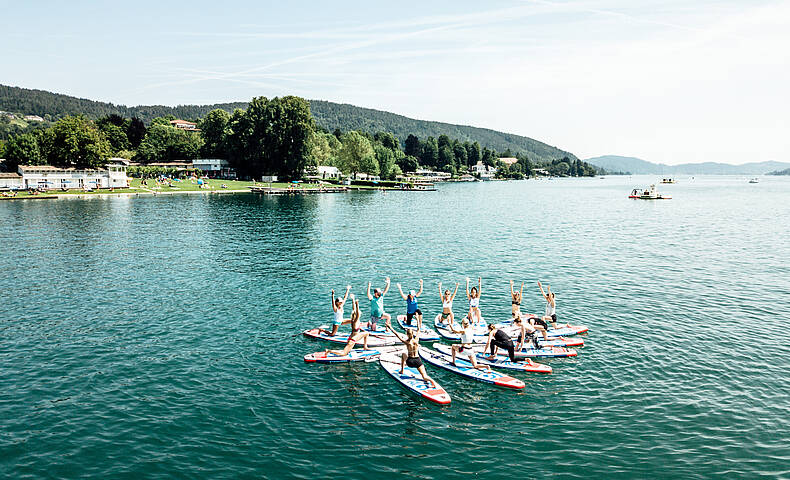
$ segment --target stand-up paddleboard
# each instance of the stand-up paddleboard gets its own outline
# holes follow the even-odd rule
[[[303,335],[311,338],[323,340],[341,344],[346,344],[349,336],[348,334],[336,334],[335,336],[331,336],[326,333],[321,331],[317,328],[303,331]],[[368,337],[368,341],[367,343],[369,347],[375,347],[397,345],[401,343],[395,336],[379,336],[376,334],[372,334]],[[364,345],[364,341],[359,341],[358,343],[359,347]]]
[[[552,373],[552,367],[548,365],[536,363],[530,361],[526,362],[512,362],[506,357],[496,357],[496,360],[489,360],[484,353],[481,351],[476,353],[475,359],[479,363],[497,368],[536,373]],[[433,345],[435,350],[449,358],[452,358],[451,346],[435,343]],[[462,353],[458,353],[456,358],[465,360],[469,356]]]
[[[426,327],[423,322],[423,327],[420,331],[420,341],[435,341],[441,339],[438,333]],[[406,323],[406,315],[398,315],[397,318],[398,323],[404,330],[411,329],[417,330],[416,319],[413,319],[414,325],[410,325]]]
[[[502,387],[516,389],[523,389],[525,385],[523,381],[495,371],[487,371],[474,368],[470,362],[457,358],[454,366],[451,362],[445,355],[429,349],[421,348],[420,355],[426,362],[438,367],[455,373],[464,377]]]
[[[538,346],[543,347],[551,347],[555,346],[562,347],[567,347],[584,346],[584,339],[580,337],[564,337],[552,336],[546,335],[550,338],[548,340],[544,340],[541,332],[537,330],[534,334],[538,342]],[[505,332],[510,335],[514,342],[516,342],[521,332],[520,327],[511,325],[498,327]],[[525,346],[533,344],[529,338],[525,342]]]
[[[447,340],[458,342],[460,341],[460,334],[455,333],[451,330],[444,328],[437,328],[436,330],[441,337]],[[475,328],[473,331],[473,342],[483,344],[487,342],[488,335],[486,330],[479,328]]]
[[[401,361],[401,355],[392,353],[386,353],[379,356],[379,361],[381,366],[386,372],[407,389],[433,402],[444,405],[450,404],[451,400],[450,395],[440,386],[436,382],[436,387],[431,387],[429,383],[425,382],[417,369],[405,366],[402,374],[400,373]]]
[[[550,337],[563,337],[575,335],[588,332],[588,327],[583,325],[572,325],[568,324],[564,325],[560,324],[560,327],[555,329],[551,328],[547,329],[547,335]],[[513,325],[512,319],[509,319],[496,324],[497,328],[505,328]],[[521,316],[528,321],[531,318],[536,318],[533,316]]]
[[[449,319],[443,323],[441,320],[441,314],[437,314],[434,321],[434,326],[436,329],[443,328],[447,329],[449,324]],[[487,327],[487,325],[483,318],[482,320],[476,322],[474,326],[476,327],[485,328]],[[460,317],[456,315],[453,322],[454,325],[459,326],[465,315]]]
[[[304,361],[308,363],[342,363],[360,361],[372,361],[383,353],[392,353],[400,348],[395,346],[393,347],[380,347],[373,349],[351,349],[347,355],[339,355],[329,352],[323,351],[311,353],[304,356]]]
[[[526,347],[520,350],[515,350],[515,358],[534,358],[538,357],[545,358],[556,358],[573,357],[577,356],[577,351],[574,349],[570,349],[563,347],[544,347],[536,349],[533,347]],[[498,351],[498,355],[506,357],[508,354],[506,350],[499,348]]]

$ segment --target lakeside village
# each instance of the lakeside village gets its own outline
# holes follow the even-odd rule
[[[128,194],[146,194],[212,191],[256,191],[260,193],[329,192],[363,189],[433,190],[436,182],[501,180],[561,176],[593,176],[601,172],[587,163],[567,157],[546,162],[532,162],[525,154],[499,153],[476,142],[452,140],[446,134],[421,140],[412,134],[402,143],[389,132],[328,131],[317,126],[306,101],[298,97],[263,98],[252,99],[246,110],[237,109],[232,114],[220,109],[213,110],[197,122],[167,117],[154,118],[148,126],[138,119],[111,114],[94,121],[82,115],[63,117],[51,124],[16,133],[0,143],[0,198],[56,198],[61,195],[107,193]]]

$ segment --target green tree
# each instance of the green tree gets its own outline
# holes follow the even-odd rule
[[[107,122],[98,124],[99,129],[104,136],[109,141],[113,154],[123,150],[127,150],[131,148],[131,145],[127,137],[126,128],[117,125],[114,123]]]
[[[204,143],[201,149],[201,155],[205,158],[227,158],[227,153],[226,149],[227,143],[227,134],[228,124],[230,120],[230,114],[224,110],[216,109],[208,113],[199,123],[200,134],[202,135]]]
[[[267,114],[269,122],[268,128],[264,130],[264,162],[269,168],[261,173],[273,173],[286,178],[300,178],[310,154],[310,140],[313,130],[313,120],[310,111],[309,102],[302,98],[294,96],[286,96],[272,99],[267,105]]]
[[[99,168],[106,165],[106,160],[112,155],[112,147],[92,122],[82,115],[76,116],[67,116],[56,122],[52,129],[52,144],[49,161],[59,166],[82,168]]]
[[[454,165],[459,169],[466,170],[467,168],[467,151],[464,145],[457,141],[455,141],[453,145],[453,152],[455,159]]]
[[[131,149],[137,149],[145,136],[147,130],[144,123],[141,119],[135,117],[131,119],[127,128],[127,137],[130,143]]]
[[[445,144],[440,147],[439,152],[439,157],[438,164],[443,171],[451,173],[455,170],[454,162],[455,158],[451,147],[449,144]]]
[[[392,133],[386,132],[377,132],[374,137],[375,141],[379,143],[386,148],[394,151],[399,149],[399,144],[398,140]]]
[[[395,162],[395,155],[392,149],[378,143],[374,148],[376,159],[378,164],[380,177],[385,180],[395,180],[395,169],[397,166]]]
[[[378,166],[375,160],[375,152],[369,141],[357,131],[351,131],[343,135],[342,140],[342,146],[338,154],[340,166],[339,168],[345,173],[354,175],[359,172],[374,174],[378,173]]]
[[[419,167],[418,159],[415,156],[407,155],[398,161],[398,165],[403,172],[415,172]]]
[[[468,144],[467,152],[467,162],[470,167],[475,165],[482,160],[480,144],[477,142]]]
[[[432,168],[436,168],[438,165],[439,157],[439,153],[438,144],[436,139],[432,137],[428,137],[428,139],[423,143],[422,148],[422,152],[420,158],[420,163],[425,166]]]
[[[6,142],[5,148],[6,168],[12,172],[16,170],[19,165],[39,165],[47,163],[40,151],[37,140],[36,135],[29,133],[24,133],[12,138]]]
[[[422,151],[422,146],[417,136],[410,134],[406,139],[404,148],[404,152],[407,156],[411,156],[417,158],[421,157]]]
[[[191,132],[160,124],[152,126],[147,132],[137,151],[138,158],[146,163],[157,162],[163,162],[179,160],[191,160],[199,157],[200,150],[203,145],[203,138],[196,132]]]

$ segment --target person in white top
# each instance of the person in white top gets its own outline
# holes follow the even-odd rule
[[[452,306],[454,298],[457,293],[457,291],[460,283],[456,283],[455,289],[453,293],[451,294],[449,289],[442,291],[442,284],[443,283],[439,282],[440,299],[442,303],[442,311],[440,321],[441,324],[446,322],[450,325],[452,325],[454,320],[454,315],[452,310]]]
[[[542,287],[541,282],[537,281],[538,285],[545,300],[546,300],[545,315],[539,319],[531,319],[536,324],[541,324],[544,328],[548,328],[548,322],[551,322],[553,328],[557,328],[556,303],[555,294],[551,290],[550,285],[547,285],[547,290],[545,293]]]
[[[481,287],[481,277],[478,278],[478,286],[476,287],[469,288],[470,278],[466,277],[466,291],[469,302],[469,317],[474,325],[475,323],[482,322],[482,317],[479,306]]]
[[[345,294],[342,298],[338,297],[336,299],[334,289],[331,290],[331,302],[334,314],[331,331],[328,331],[323,329],[319,329],[320,332],[333,336],[337,334],[339,327],[344,324],[350,323],[351,319],[344,319],[344,306],[352,286],[348,285]]]
[[[452,332],[460,334],[460,343],[451,345],[452,359],[452,364],[455,365],[456,357],[457,354],[467,355],[469,360],[474,368],[482,370],[491,371],[489,366],[477,364],[475,358],[477,352],[473,350],[474,336],[474,329],[468,317],[465,317],[462,321],[460,330],[451,325],[449,327]]]

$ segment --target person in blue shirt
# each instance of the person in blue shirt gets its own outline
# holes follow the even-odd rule
[[[398,282],[397,286],[402,297],[406,302],[407,306],[406,319],[406,324],[411,326],[413,317],[417,316],[417,325],[419,330],[422,331],[422,313],[418,306],[417,296],[418,298],[423,290],[423,280],[419,279],[419,291],[410,290],[408,295],[404,294],[400,284]]]
[[[375,331],[377,330],[377,324],[380,319],[390,320],[391,316],[384,311],[383,297],[388,291],[390,287],[390,279],[388,276],[385,280],[386,284],[383,291],[376,287],[371,295],[371,282],[368,283],[367,294],[370,301],[371,308],[370,321],[368,326],[370,330]]]

